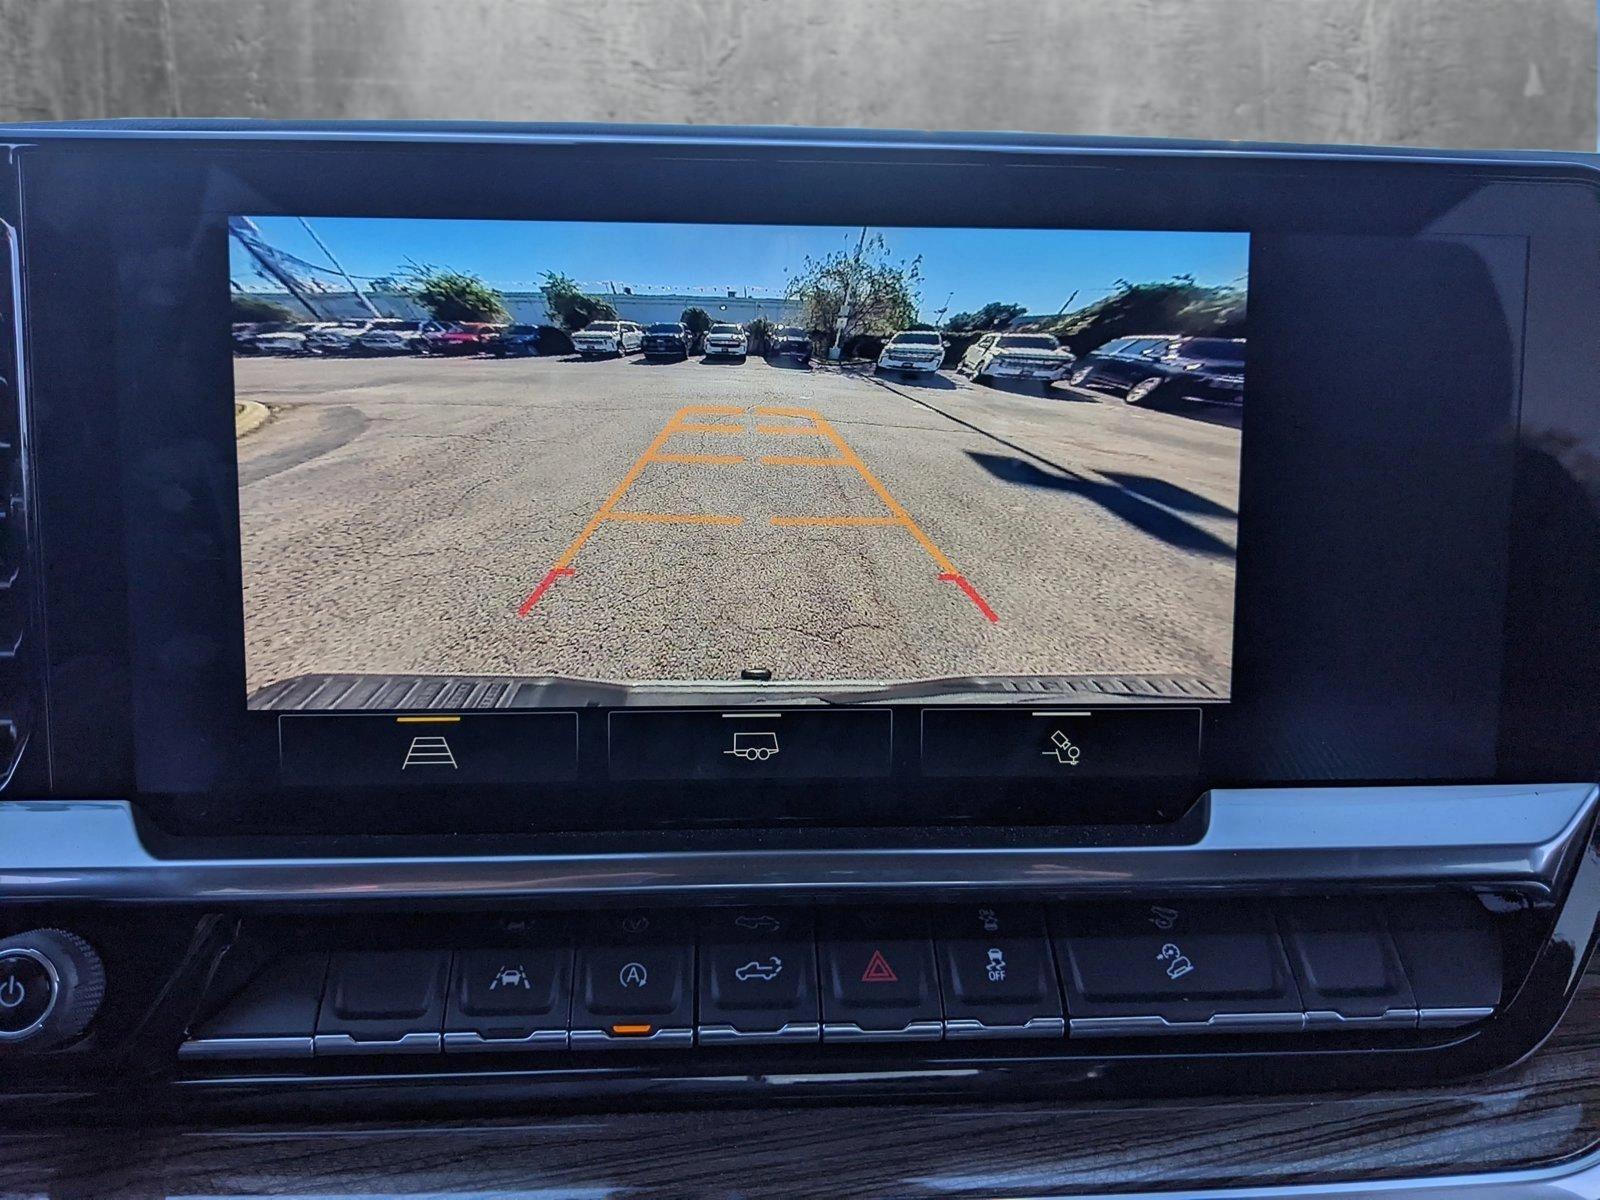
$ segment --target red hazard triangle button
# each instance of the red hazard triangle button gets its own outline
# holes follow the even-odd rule
[[[879,949],[875,948],[861,977],[861,981],[867,983],[891,983],[898,982],[898,977]]]

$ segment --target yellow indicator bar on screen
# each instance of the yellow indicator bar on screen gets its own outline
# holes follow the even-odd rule
[[[612,1034],[622,1036],[633,1036],[648,1035],[653,1031],[653,1026],[648,1024],[618,1024],[611,1027]]]
[[[395,718],[397,724],[452,724],[461,722],[461,716],[452,715],[448,716],[399,716]]]

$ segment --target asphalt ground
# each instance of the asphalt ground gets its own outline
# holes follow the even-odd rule
[[[1174,675],[1198,679],[1225,694],[1230,670],[1239,437],[1237,421],[1203,412],[1147,411],[1091,390],[983,387],[953,375],[879,379],[859,369],[743,363],[652,363],[637,357],[592,363],[567,359],[236,359],[237,398],[268,404],[274,419],[238,440],[249,689],[303,674],[349,672],[550,675],[618,680],[728,680],[757,669],[783,680],[902,680],[951,675]]]

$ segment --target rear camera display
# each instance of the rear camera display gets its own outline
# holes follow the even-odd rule
[[[1086,679],[1115,700],[1226,700],[1230,689],[1249,237],[1243,233],[538,222],[237,216],[230,221],[235,406],[249,708],[259,710],[452,708],[471,686],[496,689],[492,708],[753,701],[767,694],[844,702],[985,703]],[[751,733],[736,750],[760,758],[770,743]]]

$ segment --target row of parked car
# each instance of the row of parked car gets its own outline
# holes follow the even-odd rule
[[[297,356],[307,355],[332,356],[420,354],[467,355],[488,352],[505,355],[530,355],[539,353],[540,326],[528,325],[383,319],[312,322],[272,322],[234,325],[233,332],[234,351],[243,354]]]
[[[657,323],[647,327],[625,321],[602,321],[592,323],[572,336],[575,352],[584,357],[615,357],[639,352],[650,358],[686,359],[699,352],[708,358],[744,359],[752,352],[752,337],[747,327],[732,323],[716,323],[700,337],[682,323]],[[812,354],[812,340],[804,330],[793,326],[771,326],[766,331],[763,352],[767,357],[791,357],[808,362]]]
[[[1172,335],[1142,335],[1114,339],[1079,359],[1049,334],[994,332],[979,338],[964,351],[954,371],[980,382],[1000,381],[1037,382],[1048,392],[1051,385],[1066,378],[1073,385],[1117,392],[1128,404],[1152,406],[1176,400],[1229,405],[1242,404],[1245,339]],[[884,345],[876,363],[879,370],[913,374],[937,372],[950,353],[943,336],[935,331],[905,331],[895,334]]]
[[[1047,333],[993,332],[980,337],[963,352],[954,371],[976,381],[1038,382],[1045,390],[1058,381],[1120,393],[1129,404],[1151,405],[1174,399],[1232,405],[1242,404],[1245,340],[1168,334],[1128,336],[1112,340],[1079,359]],[[307,323],[236,324],[233,335],[236,352],[245,354],[346,356],[399,354],[529,356],[540,354],[551,331],[537,325],[373,319]],[[699,336],[682,323],[642,324],[624,320],[595,321],[571,336],[573,351],[585,358],[620,357],[642,352],[647,357],[685,360],[699,352],[708,358],[745,359],[752,351],[752,336],[743,325],[719,322]],[[943,333],[931,330],[905,330],[888,337],[876,361],[878,371],[929,375],[942,368],[951,351]],[[810,334],[796,326],[773,326],[766,329],[761,351],[768,357],[810,362],[815,348]]]

